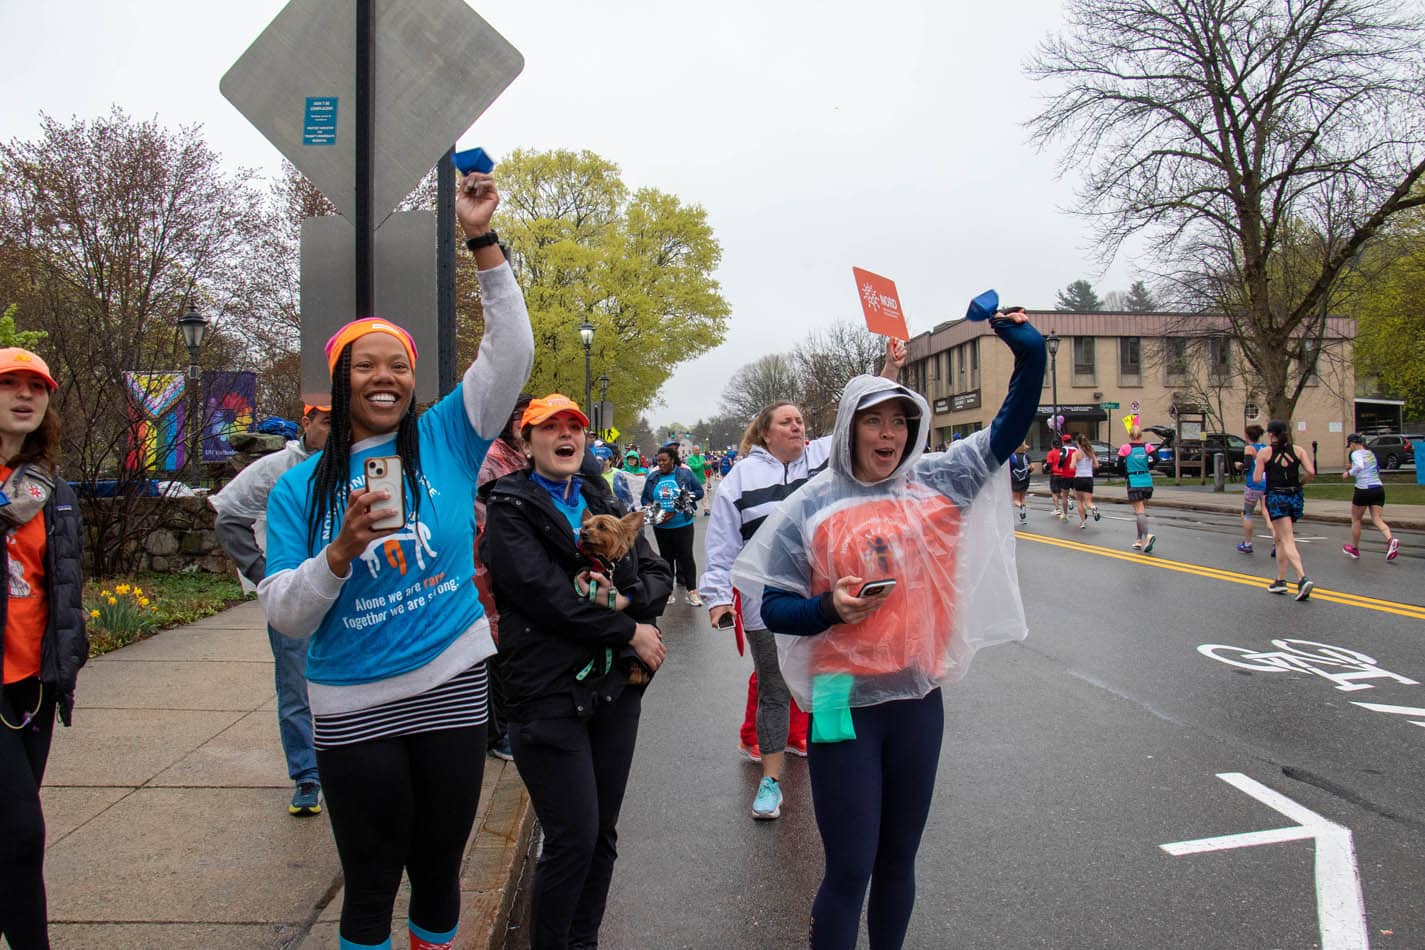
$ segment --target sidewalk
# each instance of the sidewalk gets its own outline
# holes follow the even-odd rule
[[[1165,486],[1161,479],[1155,479],[1154,492],[1149,508],[1168,508],[1241,514],[1243,488],[1241,483],[1229,483],[1224,492],[1215,492],[1210,481],[1207,485]],[[1304,520],[1349,525],[1351,508],[1350,500],[1315,499],[1307,497]],[[1410,530],[1425,530],[1425,505],[1395,504],[1390,502],[1388,488],[1385,519],[1393,529]],[[1110,484],[1101,480],[1095,480],[1094,501],[1126,504],[1127,484],[1120,480]],[[1037,475],[1031,483],[1030,494],[1045,497],[1049,497],[1048,480]]]
[[[285,812],[291,793],[278,737],[271,656],[262,612],[256,603],[245,603],[206,620],[171,630],[91,661],[80,673],[73,729],[57,728],[42,794],[48,828],[46,870],[52,943],[57,950],[103,947],[110,950],[249,948],[257,950],[325,950],[338,947],[341,873],[326,816],[296,819]],[[501,946],[509,910],[511,882],[522,870],[533,834],[532,809],[512,763],[487,758],[484,786],[463,872],[460,950]],[[394,923],[395,946],[405,947],[404,886]]]

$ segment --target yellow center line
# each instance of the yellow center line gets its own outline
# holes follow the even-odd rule
[[[1065,539],[1053,538],[1020,530],[1016,536],[1026,540],[1131,563],[1259,588],[1264,586],[1263,578],[1243,573],[1161,558],[1136,552],[1129,553]],[[1312,590],[1312,599],[1384,612],[1425,621],[1425,606],[1396,602],[1317,587]]]

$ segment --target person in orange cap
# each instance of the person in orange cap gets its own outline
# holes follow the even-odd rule
[[[500,478],[490,489],[480,556],[489,569],[501,620],[500,666],[511,750],[546,836],[532,887],[530,946],[534,949],[596,946],[616,856],[617,821],[633,757],[643,693],[666,655],[656,623],[672,590],[672,572],[643,537],[641,511],[626,515],[600,476],[582,475],[588,420],[577,404],[559,393],[528,404],[519,425],[529,468]],[[622,553],[589,543],[594,535],[620,535],[627,549]],[[596,515],[622,516],[615,531],[604,518],[596,530],[588,519]]]
[[[0,586],[0,609],[4,616],[0,647],[3,687],[0,691],[0,882],[0,938],[14,948],[49,947],[43,867],[45,827],[39,794],[56,719],[69,726],[77,675],[89,652],[82,597],[81,526],[77,497],[54,470],[59,448],[59,419],[50,401],[58,386],[44,360],[26,349],[0,348],[0,527],[7,533],[8,583]]]
[[[474,507],[478,473],[490,445],[506,423],[533,361],[533,338],[521,290],[489,225],[499,197],[490,176],[474,172],[461,180],[455,210],[476,259],[485,324],[479,354],[455,389],[418,416],[415,408],[417,348],[406,329],[378,317],[360,318],[340,329],[326,346],[331,378],[331,427],[325,450],[284,473],[269,496],[267,571],[257,590],[272,627],[283,635],[308,640],[306,672],[318,771],[342,865],[345,886],[339,932],[343,947],[389,947],[394,902],[404,871],[411,882],[408,924],[411,950],[434,950],[452,945],[459,922],[461,860],[477,809],[485,760],[488,676],[486,661],[496,649],[474,582]],[[391,486],[367,489],[368,475]]]

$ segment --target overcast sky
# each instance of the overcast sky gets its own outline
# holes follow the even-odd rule
[[[1132,261],[1120,259],[1104,270],[1088,248],[1085,221],[1071,214],[1073,182],[1055,179],[1055,156],[1030,147],[1023,123],[1036,111],[1040,91],[1023,76],[1023,64],[1043,36],[1060,28],[1060,3],[1050,0],[978,5],[914,0],[693,4],[646,0],[482,0],[471,5],[524,54],[525,72],[459,142],[501,155],[516,147],[590,149],[618,164],[629,186],[653,186],[705,207],[724,254],[717,277],[732,310],[726,343],[672,373],[649,417],[657,425],[715,415],[721,385],[738,367],[768,352],[788,350],[817,324],[861,316],[850,269],[857,265],[895,279],[913,334],[963,313],[970,297],[993,286],[1005,301],[1050,308],[1057,290],[1083,276],[1101,293],[1127,287],[1137,274]],[[218,80],[284,5],[284,0],[221,3],[198,0],[0,0],[0,34],[6,37],[5,83],[0,84],[0,139],[35,137],[41,110],[62,119],[98,116],[116,102],[132,115],[175,126],[197,122],[227,162],[277,173],[280,155],[218,92]]]

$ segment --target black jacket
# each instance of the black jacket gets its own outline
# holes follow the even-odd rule
[[[70,724],[77,673],[87,660],[89,647],[83,603],[82,524],[76,495],[64,480],[56,478],[54,490],[44,509],[46,533],[45,574],[49,611],[42,643],[40,680],[57,697],[59,718],[66,727]],[[8,612],[9,585],[0,582],[0,659],[4,651],[4,633]],[[8,546],[0,543],[0,578],[8,578]]]
[[[629,644],[637,622],[653,623],[661,613],[672,590],[672,575],[666,563],[654,553],[641,531],[630,553],[614,565],[613,583],[632,603],[622,613],[578,596],[572,578],[589,565],[577,548],[571,527],[545,489],[531,480],[527,472],[517,472],[499,479],[490,488],[479,553],[490,574],[500,619],[497,663],[510,720],[519,722],[556,717],[588,717],[596,704],[614,699],[626,684],[627,668],[636,658]],[[602,478],[582,480],[581,491],[591,513],[622,515]],[[616,661],[606,675],[603,668],[607,649],[612,649]],[[594,668],[580,678],[592,661]]]

